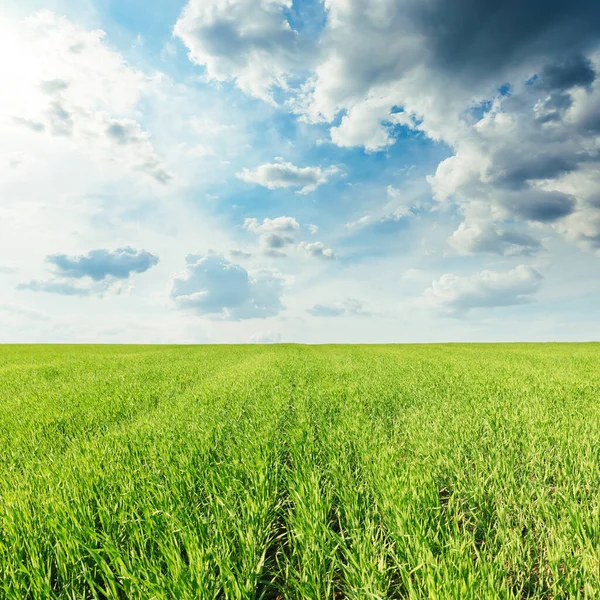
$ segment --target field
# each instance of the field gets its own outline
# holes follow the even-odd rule
[[[0,346],[0,598],[5,599],[199,599],[556,598],[597,598],[600,590],[600,346],[592,344],[511,345],[162,347],[158,346]]]

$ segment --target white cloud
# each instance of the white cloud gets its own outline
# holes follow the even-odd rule
[[[324,170],[319,167],[298,167],[289,162],[280,161],[262,165],[253,170],[245,169],[236,176],[242,180],[251,183],[258,184],[271,190],[283,188],[299,188],[296,193],[301,194],[307,194],[314,191],[321,185],[326,183],[332,175],[339,171],[335,166]]]
[[[267,330],[265,331],[261,331],[254,334],[248,338],[248,343],[253,344],[275,344],[281,342],[281,334],[278,333],[271,330]]]
[[[260,235],[259,242],[262,252],[267,255],[277,257],[285,257],[285,249],[291,246],[295,243],[295,235],[301,227],[295,218],[283,216],[274,219],[266,218],[260,224],[256,218],[246,218],[243,227],[249,231]]]
[[[541,247],[541,242],[529,234],[496,226],[492,221],[464,221],[449,239],[451,246],[456,249],[459,254],[467,255],[481,253],[496,254],[509,256],[526,255],[531,255],[537,252]]]
[[[289,233],[299,231],[300,226],[296,219],[292,217],[283,216],[272,219],[266,217],[261,224],[256,218],[245,218],[244,227],[249,231],[262,234],[267,233]]]
[[[359,300],[351,298],[348,298],[342,302],[337,302],[329,304],[317,304],[306,311],[313,316],[320,317],[358,316],[371,316],[371,314],[365,307],[364,303]]]
[[[284,307],[281,300],[285,280],[278,273],[264,270],[250,273],[241,266],[230,262],[218,254],[210,253],[205,255],[191,254],[186,257],[187,266],[185,271],[172,277],[170,295],[179,308],[191,310],[199,315],[208,315],[227,320],[234,320],[271,317],[281,312]]]
[[[535,293],[541,285],[542,277],[540,273],[531,267],[524,265],[520,265],[509,271],[497,271],[485,270],[470,276],[461,276],[453,274],[446,274],[432,284],[424,293],[424,300],[425,304],[453,315],[461,315],[475,308],[502,307],[527,303],[531,301],[531,295]]]
[[[328,248],[321,242],[307,243],[309,242],[302,242],[299,244],[299,248],[303,249],[307,256],[327,260],[335,260],[336,256],[332,249]]]
[[[363,227],[369,224],[373,221],[373,217],[370,215],[365,215],[361,218],[349,222],[345,224],[348,229],[353,229]]]
[[[117,161],[121,166],[144,173],[160,183],[167,183],[172,177],[151,143],[150,136],[135,119],[137,105],[144,94],[151,93],[160,82],[160,75],[149,76],[129,66],[120,54],[110,49],[106,43],[104,31],[88,31],[47,11],[42,11],[24,21],[0,20],[1,41],[0,53],[14,58],[0,63],[0,78],[3,82],[3,93],[0,99],[0,114],[8,118],[2,126],[11,137],[13,128],[23,128],[41,137],[54,136],[77,148],[84,149],[106,164]]]
[[[298,35],[286,20],[285,11],[292,9],[292,0],[190,0],[175,25],[174,34],[180,38],[189,50],[189,58],[195,63],[205,67],[208,78],[218,81],[235,81],[238,87],[246,93],[274,104],[272,92],[273,87],[286,88],[290,71],[300,66],[305,53]]]
[[[97,295],[102,296],[108,291],[120,294],[127,291],[132,287],[129,280],[133,273],[143,273],[159,263],[158,257],[144,250],[139,251],[129,247],[113,250],[99,249],[91,251],[84,255],[71,256],[64,254],[54,254],[46,257],[46,262],[54,267],[56,274],[54,278],[47,280],[32,280],[20,283],[17,289],[71,296],[82,296]]]

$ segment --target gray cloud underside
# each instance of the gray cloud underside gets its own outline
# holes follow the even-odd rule
[[[110,277],[121,279],[127,278],[133,273],[143,273],[158,263],[158,257],[144,250],[135,250],[129,246],[112,251],[104,249],[93,250],[84,255],[69,256],[64,254],[57,254],[46,257],[47,262],[55,266],[61,276],[73,278],[89,277],[95,281],[100,281]]]

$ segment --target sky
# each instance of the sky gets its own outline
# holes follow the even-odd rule
[[[0,0],[0,342],[195,343],[388,343],[470,341],[586,341],[600,338],[600,4],[595,0],[503,0],[157,0]]]

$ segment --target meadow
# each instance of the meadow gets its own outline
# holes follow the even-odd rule
[[[3,600],[46,599],[376,599],[597,598],[600,593],[600,346],[593,344],[473,344],[408,346],[0,346],[0,596]]]

